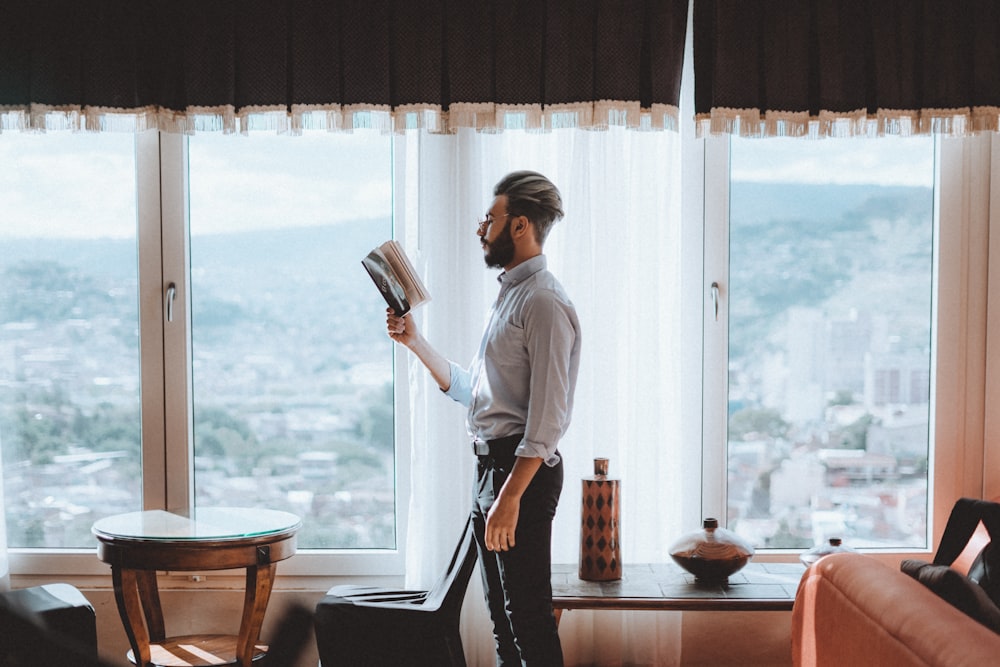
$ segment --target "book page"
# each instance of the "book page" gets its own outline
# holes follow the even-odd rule
[[[383,255],[393,270],[397,279],[402,286],[411,307],[416,307],[430,300],[430,295],[402,247],[396,240],[390,240],[380,246]]]

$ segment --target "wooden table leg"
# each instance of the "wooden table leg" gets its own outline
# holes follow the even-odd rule
[[[140,599],[136,571],[118,566],[112,566],[112,578],[116,600],[122,622],[130,644],[136,664],[140,667],[146,667],[151,664],[150,640],[144,619],[143,605]]]
[[[243,667],[251,667],[256,645],[258,641],[276,570],[276,563],[267,562],[254,566],[248,567],[246,573],[246,584],[243,615],[241,621],[236,650],[237,662]]]
[[[158,590],[157,575],[155,570],[144,570],[136,572],[139,596],[142,603],[146,625],[150,641],[155,643],[164,641],[166,637],[164,621]]]

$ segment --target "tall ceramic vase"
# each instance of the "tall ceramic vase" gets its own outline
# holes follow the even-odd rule
[[[609,459],[597,457],[594,461],[594,476],[582,479],[581,536],[579,566],[579,579],[594,581],[612,581],[621,579],[622,565],[620,547],[620,480],[607,478]]]

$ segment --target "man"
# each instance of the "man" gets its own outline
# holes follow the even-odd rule
[[[575,310],[561,285],[547,269],[542,246],[553,223],[563,217],[561,195],[553,183],[537,172],[521,171],[509,174],[495,186],[493,203],[477,230],[487,267],[504,269],[499,276],[500,289],[477,353],[467,370],[441,356],[418,331],[410,314],[400,319],[390,309],[386,327],[391,338],[409,348],[427,368],[442,390],[450,397],[468,407],[467,426],[478,460],[472,517],[477,540],[487,602],[493,622],[498,666],[552,667],[564,664],[553,612],[550,576],[552,522],[563,483],[563,464],[556,446],[569,425],[580,356],[580,326]]]

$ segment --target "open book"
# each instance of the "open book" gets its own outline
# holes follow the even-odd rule
[[[373,250],[363,259],[362,263],[389,306],[399,316],[405,315],[409,310],[430,300],[430,295],[400,244],[394,240],[389,240]]]

